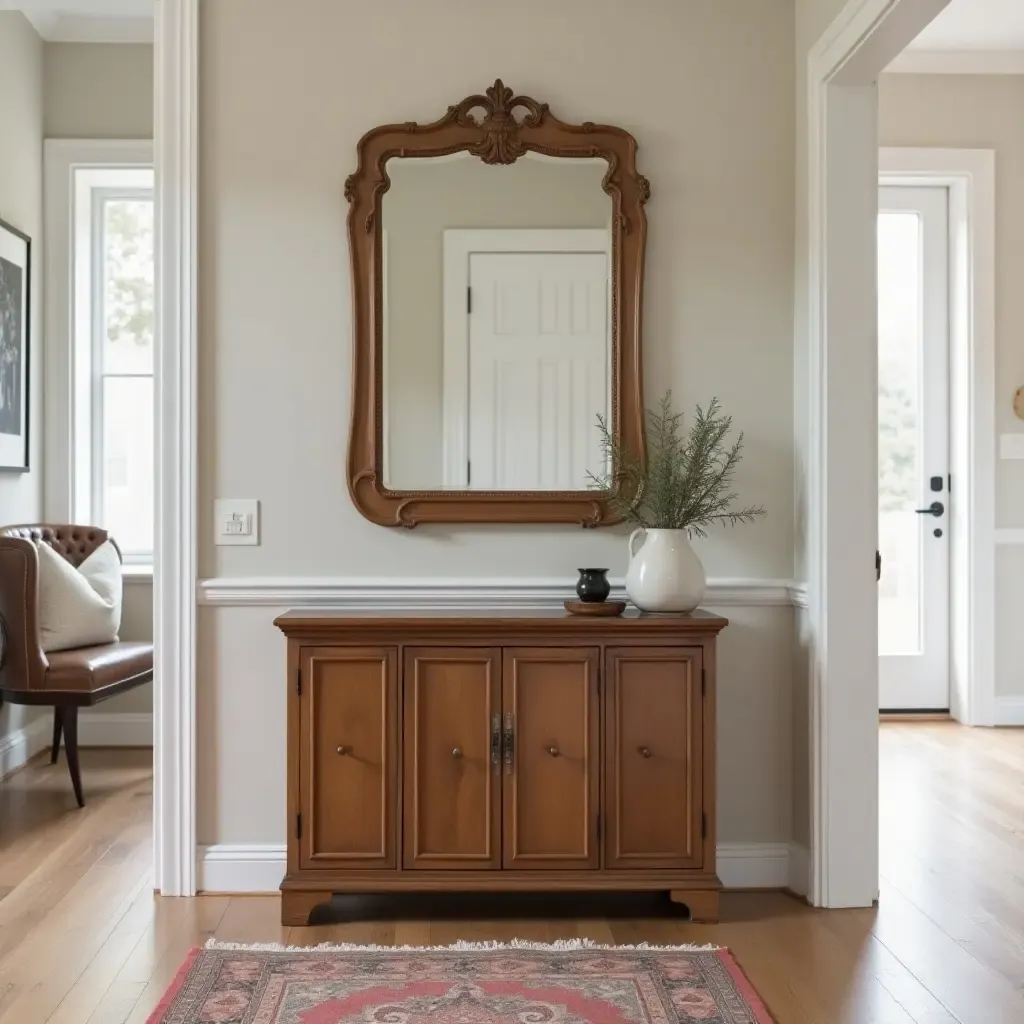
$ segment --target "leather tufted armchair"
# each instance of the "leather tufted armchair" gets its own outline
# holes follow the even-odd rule
[[[75,796],[81,808],[84,804],[78,757],[78,708],[93,705],[153,679],[153,647],[151,643],[119,642],[46,654],[41,648],[38,619],[38,544],[46,543],[77,567],[110,537],[105,530],[87,526],[44,524],[0,527],[0,708],[4,702],[55,707],[51,763],[57,762],[62,732]]]

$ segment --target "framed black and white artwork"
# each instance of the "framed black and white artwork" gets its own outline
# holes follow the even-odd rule
[[[25,234],[0,219],[0,470],[26,471],[29,467],[30,309],[30,291],[31,239]]]

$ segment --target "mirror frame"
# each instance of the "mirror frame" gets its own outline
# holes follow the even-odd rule
[[[469,95],[432,124],[411,122],[381,126],[366,133],[358,144],[358,168],[345,182],[351,264],[353,319],[353,383],[347,475],[351,499],[364,517],[379,525],[413,527],[420,523],[571,523],[591,528],[619,521],[607,506],[608,491],[408,491],[389,489],[383,485],[382,248],[381,202],[391,183],[385,166],[389,158],[441,156],[466,151],[488,164],[510,164],[529,151],[562,158],[604,158],[609,166],[602,188],[612,198],[611,431],[634,453],[644,453],[644,411],[642,387],[641,328],[646,219],[644,207],[650,195],[649,181],[636,171],[636,140],[624,129],[587,122],[577,125],[564,123],[549,112],[548,106],[527,96],[518,96],[499,79],[482,95]]]

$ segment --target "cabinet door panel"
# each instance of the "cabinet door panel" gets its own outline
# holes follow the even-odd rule
[[[404,860],[405,868],[440,869],[491,869],[500,867],[500,777],[495,759],[497,748],[492,749],[493,730],[500,715],[500,651],[492,649],[420,648],[405,651],[404,686],[405,725]]]
[[[397,819],[397,650],[393,648],[303,648],[301,656],[303,685],[300,701],[301,756],[300,793],[303,829],[300,844],[300,862],[303,867],[396,868]]]
[[[700,648],[651,648],[610,648],[606,653],[606,701],[605,705],[606,767],[605,809],[606,813],[605,863],[607,868],[689,868],[702,866],[702,652]]]
[[[510,869],[585,869],[598,867],[597,818],[599,807],[598,649],[512,648],[503,651],[503,710],[515,741],[511,759],[504,767],[503,815],[504,867]]]

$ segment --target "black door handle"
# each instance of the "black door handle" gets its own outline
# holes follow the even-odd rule
[[[928,514],[936,517],[940,517],[944,514],[945,510],[943,503],[939,501],[933,501],[929,507],[915,510],[917,514]]]

